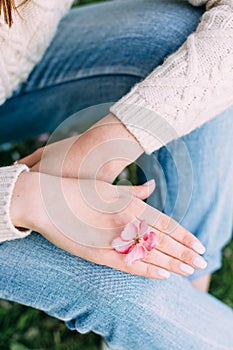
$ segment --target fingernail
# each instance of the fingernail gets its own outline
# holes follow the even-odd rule
[[[158,272],[158,273],[161,277],[168,278],[170,277],[170,275],[169,271],[163,269],[159,269]]]
[[[152,179],[148,181],[143,184],[143,186],[150,186],[155,185],[155,181],[156,180]]]
[[[190,275],[193,274],[195,270],[194,269],[194,268],[186,264],[182,263],[180,266],[181,272],[182,270],[185,274],[186,273]]]
[[[197,267],[203,269],[205,269],[207,266],[207,262],[201,257],[197,257],[193,259],[193,264]]]
[[[206,250],[206,248],[199,242],[195,242],[192,246],[192,247],[196,252],[200,254],[204,254]]]

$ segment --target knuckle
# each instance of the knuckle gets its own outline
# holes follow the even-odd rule
[[[181,226],[180,226],[178,222],[176,222],[173,218],[169,217],[167,217],[168,222],[167,226],[166,233],[170,234],[168,235],[175,233],[177,229],[178,230],[179,230]]]
[[[146,271],[146,275],[149,277],[153,277],[155,274],[153,265],[149,264],[147,264]]]
[[[124,212],[117,212],[119,213],[115,213],[112,217],[112,221],[114,226],[115,227],[123,229],[125,225],[127,225],[130,221],[130,219],[128,215]]]
[[[169,223],[169,219],[166,215],[162,214],[159,219],[158,223],[159,225],[159,229],[162,231],[166,231],[168,229]]]
[[[180,259],[184,261],[190,261],[192,257],[191,255],[192,255],[188,250],[184,249],[180,254]]]
[[[158,247],[163,248],[165,248],[167,245],[167,239],[165,235],[161,234],[159,234],[158,236],[157,234],[158,243]]]
[[[167,262],[168,269],[170,270],[174,270],[174,260],[171,258],[169,258]]]
[[[185,232],[183,239],[183,244],[187,246],[191,246],[193,241],[193,239],[189,236],[191,235],[189,235],[186,233]]]
[[[148,252],[147,252],[144,258],[143,257],[143,261],[149,264],[153,264],[153,266],[156,262],[155,255],[153,250],[152,250]]]

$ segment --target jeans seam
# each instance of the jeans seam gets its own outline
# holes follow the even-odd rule
[[[20,92],[16,95],[14,95],[6,101],[21,97],[25,95],[27,95],[45,90],[47,89],[54,88],[64,85],[69,84],[74,82],[92,78],[105,77],[109,76],[109,77],[113,76],[117,76],[121,77],[122,76],[129,77],[133,77],[143,79],[145,78],[142,76],[131,74],[118,73],[116,74],[112,73],[104,75],[105,74],[98,74],[90,76],[82,77],[80,77],[73,79],[68,80],[45,86],[46,87],[40,87],[37,89],[32,90],[23,92],[22,93]]]

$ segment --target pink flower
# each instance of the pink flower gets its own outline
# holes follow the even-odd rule
[[[124,229],[121,233],[119,237],[116,237],[112,242],[112,247],[118,252],[122,254],[126,254],[126,261],[128,265],[131,265],[133,261],[141,260],[146,257],[146,252],[152,250],[158,244],[156,232],[150,231],[150,228],[143,219],[138,226],[132,223],[127,224]]]

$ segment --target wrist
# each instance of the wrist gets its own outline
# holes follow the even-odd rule
[[[21,230],[24,229],[32,229],[31,224],[32,221],[31,218],[34,212],[34,206],[33,202],[37,199],[37,192],[36,179],[38,178],[38,174],[34,172],[22,172],[19,176],[16,182],[12,195],[10,209],[10,215],[13,225]]]
[[[24,164],[19,164],[0,168],[0,179],[1,184],[0,199],[1,204],[0,223],[0,242],[14,239],[18,238],[22,238],[28,235],[31,232],[25,229],[22,230],[18,228],[14,221],[12,221],[11,209],[12,201],[13,194],[18,180],[22,174],[28,174],[29,168]]]
[[[117,118],[111,113],[95,124],[87,132],[83,134],[79,140],[82,149],[85,149],[85,145],[87,151],[84,151],[85,157],[80,164],[78,178],[94,178],[105,181],[112,182],[119,173],[128,165],[137,159],[144,151],[136,139]]]
[[[135,156],[140,156],[144,151],[138,141],[135,137],[125,126],[113,113],[110,113],[100,120],[100,121],[93,125],[91,129],[97,128],[101,128],[101,133],[99,133],[99,137],[104,141],[111,139],[116,139],[127,140],[131,142],[134,146],[135,148]]]
[[[47,146],[40,154],[39,159],[31,169],[31,171],[39,172],[60,177],[64,177],[86,179],[95,179],[112,182],[119,173],[128,165],[137,159],[143,152],[143,150],[135,138],[115,116],[111,113],[95,124],[83,134],[66,139]]]

